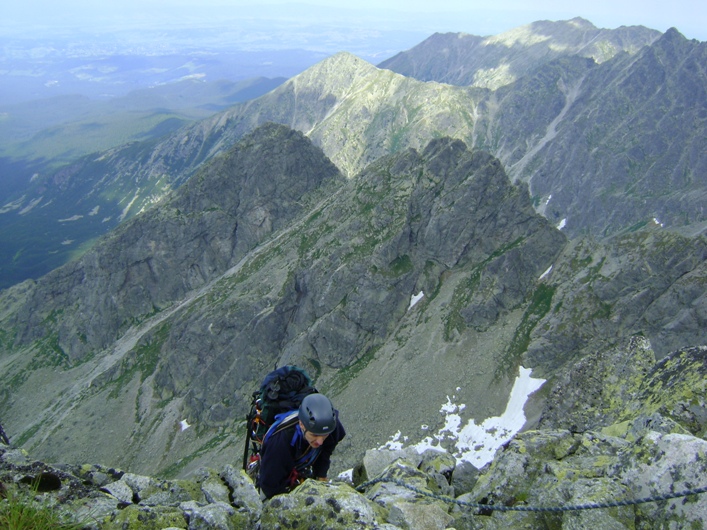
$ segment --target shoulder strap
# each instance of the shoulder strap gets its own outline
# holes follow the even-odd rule
[[[268,430],[263,440],[263,444],[273,435],[277,433],[287,429],[297,424],[299,417],[299,410],[294,410],[290,412],[278,415],[277,419],[278,418]]]

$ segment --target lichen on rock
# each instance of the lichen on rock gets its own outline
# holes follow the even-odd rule
[[[265,528],[298,528],[343,530],[373,528],[384,512],[382,508],[358,493],[347,484],[333,484],[309,479],[290,494],[277,496],[265,502],[260,524]]]

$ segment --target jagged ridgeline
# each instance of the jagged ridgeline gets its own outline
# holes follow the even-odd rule
[[[706,243],[704,237],[688,238],[656,228],[618,237],[605,243],[582,239],[571,241],[534,210],[525,184],[512,185],[498,159],[450,138],[434,139],[424,148],[382,157],[353,178],[345,179],[317,146],[302,134],[281,125],[263,125],[197,173],[169,199],[122,225],[79,259],[34,282],[27,282],[0,293],[2,344],[0,375],[2,421],[13,440],[44,460],[103,463],[139,472],[177,476],[204,464],[230,463],[239,458],[245,414],[252,390],[275,364],[296,363],[310,370],[319,389],[332,396],[350,433],[337,453],[337,471],[352,466],[366,449],[380,445],[398,430],[422,438],[421,424],[440,428],[439,406],[453,393],[467,406],[466,417],[480,419],[501,413],[521,362],[546,378],[570,362],[614,346],[639,332],[651,340],[659,358],[680,345],[704,342],[704,294]],[[180,431],[181,419],[192,427]]]
[[[159,139],[132,143],[80,159],[52,175],[39,175],[24,192],[2,206],[0,240],[8,258],[0,263],[9,278],[35,278],[80,252],[89,242],[155,203],[185,182],[205,161],[231,147],[239,138],[266,122],[282,123],[307,135],[347,177],[353,177],[381,156],[399,153],[410,147],[423,151],[431,139],[449,136],[463,141],[471,148],[486,150],[501,161],[510,178],[528,183],[534,207],[571,237],[590,234],[601,238],[640,228],[656,219],[666,226],[694,232],[704,227],[705,179],[707,168],[705,123],[707,43],[687,40],[674,28],[663,34],[640,27],[600,30],[581,18],[569,21],[536,23],[488,38],[459,34],[437,35],[377,67],[347,52],[339,53],[306,70],[260,98],[245,102]]]

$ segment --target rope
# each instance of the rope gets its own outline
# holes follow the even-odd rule
[[[707,486],[678,492],[636,499],[599,503],[590,503],[562,506],[531,506],[523,505],[511,506],[475,503],[463,501],[425,491],[397,479],[383,478],[376,478],[357,487],[356,490],[361,492],[368,487],[383,482],[392,483],[405,488],[420,495],[482,511],[512,511],[535,512],[562,512],[620,507],[667,500],[699,494],[707,493]]]

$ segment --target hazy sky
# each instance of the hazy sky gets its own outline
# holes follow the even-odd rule
[[[642,25],[662,31],[674,26],[686,37],[707,41],[707,0],[594,0],[590,2],[574,2],[563,0],[304,0],[305,4],[353,9],[360,13],[351,13],[351,22],[356,24],[359,15],[375,25],[364,13],[382,9],[399,11],[393,18],[390,14],[381,17],[381,24],[389,24],[392,19],[414,31],[461,31],[478,35],[494,34],[538,20],[565,20],[579,15],[599,27],[614,28],[623,25]],[[247,6],[296,4],[286,0],[265,0],[261,3],[250,0],[25,0],[14,2],[6,0],[0,11],[0,28],[9,24],[23,26],[32,21],[48,24],[59,20],[90,24],[91,17],[114,18],[118,13],[122,16],[158,18],[179,15],[185,17],[194,16],[229,17],[238,16],[239,11]]]
[[[496,23],[506,29],[516,26],[519,19],[523,19],[523,24],[543,19],[560,20],[580,16],[589,20],[598,26],[612,28],[624,25],[644,25],[663,31],[671,27],[676,27],[689,37],[707,41],[707,0],[596,0],[581,2],[562,0],[357,0],[306,0],[311,4],[368,9],[390,8],[404,12],[412,10],[434,14],[438,14],[444,11],[466,13],[459,21],[470,26],[469,33],[474,33],[474,11],[496,12],[498,16]],[[285,0],[269,0],[268,3],[292,3]],[[225,0],[222,4],[230,4]]]

